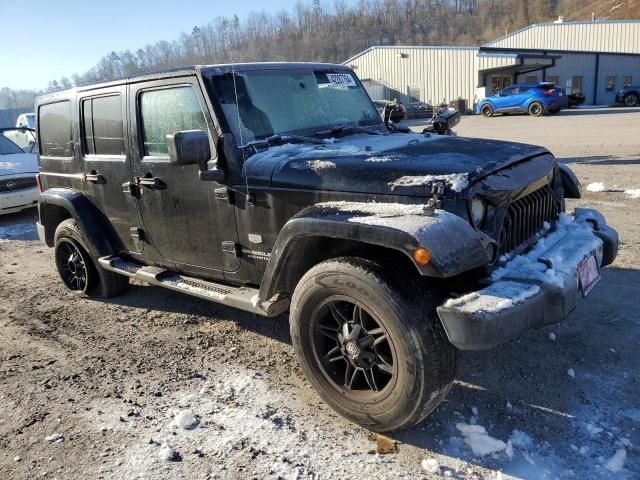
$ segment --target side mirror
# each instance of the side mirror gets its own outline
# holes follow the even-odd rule
[[[205,170],[207,162],[211,159],[211,151],[208,134],[204,131],[200,130],[191,130],[187,131],[180,131],[173,134],[166,134],[166,140],[171,164],[178,165],[200,164],[201,170]]]

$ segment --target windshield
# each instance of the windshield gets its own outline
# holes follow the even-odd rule
[[[9,128],[7,129],[0,129],[0,154],[23,153],[35,153],[37,149],[37,144],[34,130],[26,128]]]
[[[26,116],[26,122],[28,127],[31,128],[35,129],[35,122],[36,124],[35,114],[29,114],[27,115]]]
[[[214,103],[219,108],[238,145],[243,145],[255,140],[265,139],[274,135],[284,135],[296,133],[308,133],[346,124],[365,127],[381,125],[381,119],[360,83],[352,73],[342,70],[319,69],[275,70],[246,71],[213,75],[208,78],[207,87]]]
[[[15,143],[3,135],[9,132],[0,132],[0,155],[6,155],[11,154],[24,153],[24,151],[19,147]]]

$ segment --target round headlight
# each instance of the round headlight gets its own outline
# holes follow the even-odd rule
[[[485,201],[477,197],[472,200],[471,212],[472,220],[475,226],[478,227],[483,223],[486,216],[487,211],[487,207]]]

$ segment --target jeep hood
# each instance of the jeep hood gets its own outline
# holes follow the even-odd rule
[[[309,144],[288,144],[273,147],[250,156],[246,162],[246,174],[250,185],[292,189],[304,189],[361,193],[427,196],[426,184],[440,180],[445,182],[451,191],[460,192],[476,180],[498,170],[533,156],[548,153],[544,148],[530,145],[493,140],[448,136],[396,133],[387,135],[357,135],[328,140],[323,145]]]

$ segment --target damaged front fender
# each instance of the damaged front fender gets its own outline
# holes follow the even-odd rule
[[[305,244],[299,240],[314,237],[340,239],[397,250],[408,256],[422,275],[434,277],[450,277],[487,264],[489,259],[480,236],[464,219],[445,211],[437,209],[430,214],[424,214],[424,205],[380,203],[331,202],[314,205],[303,210],[286,223],[281,231],[272,252],[261,287],[260,296],[263,300],[286,290],[286,276],[290,274],[291,263],[295,263],[302,253],[298,250]],[[417,247],[425,247],[431,252],[431,259],[427,265],[419,265],[413,260],[412,253]],[[313,256],[316,252],[301,252]]]

